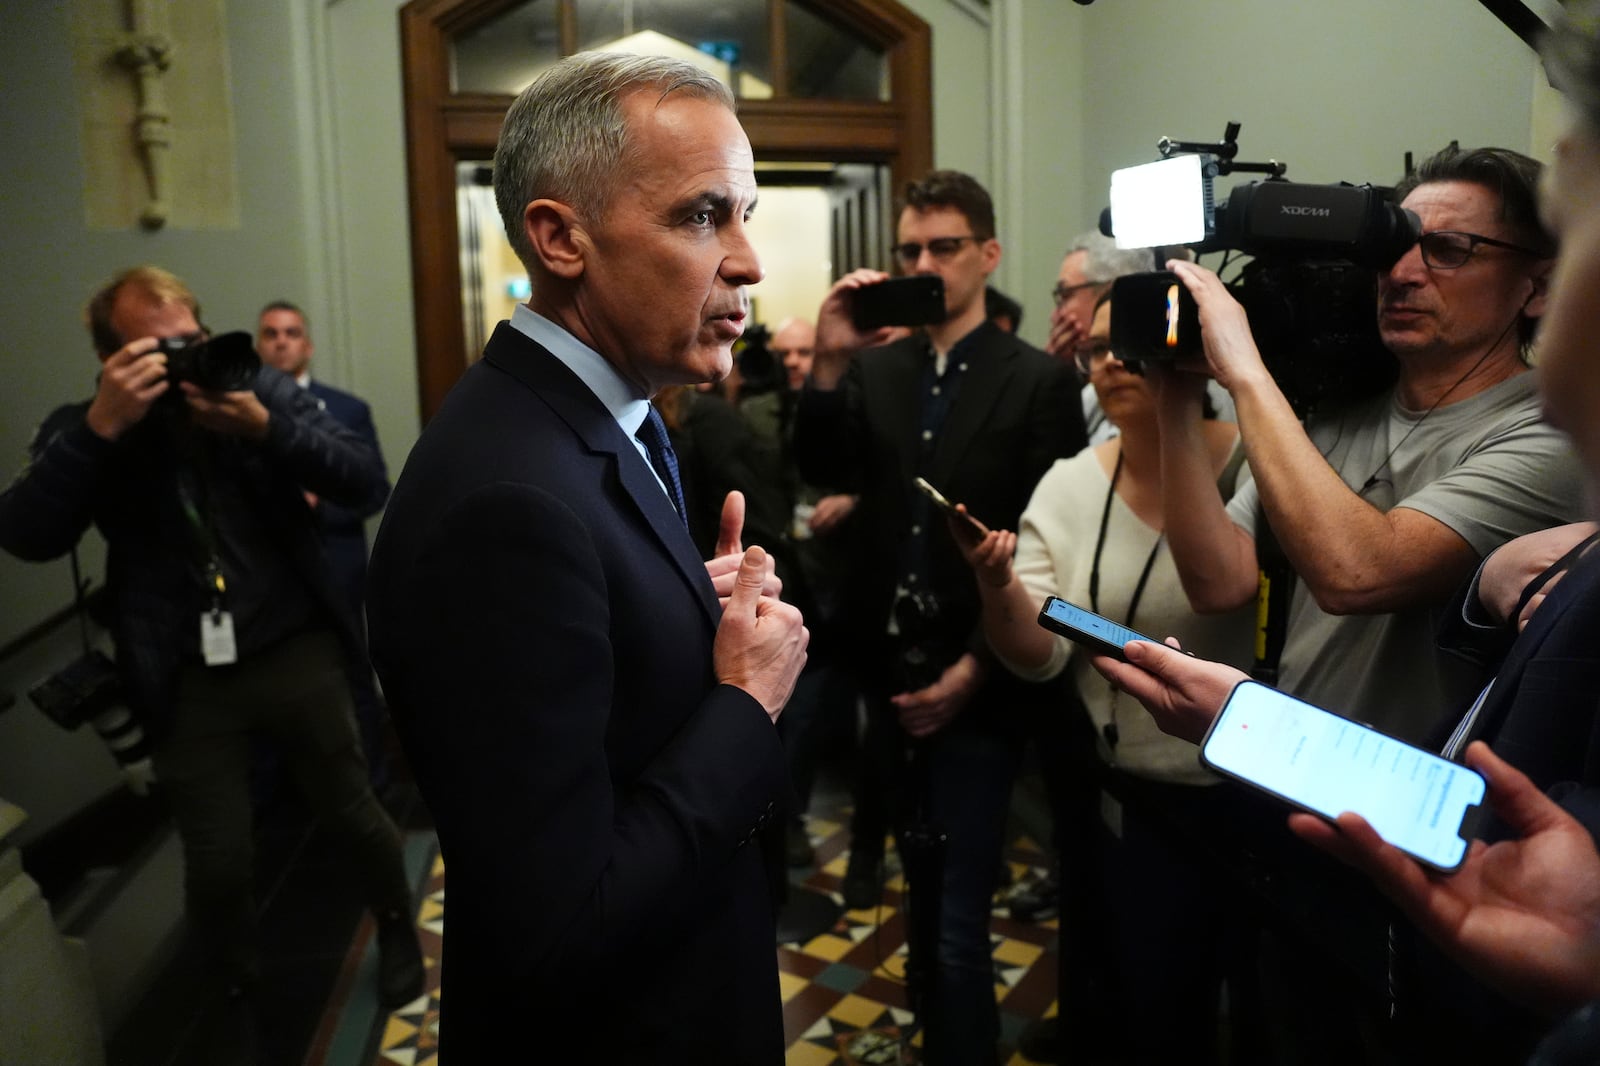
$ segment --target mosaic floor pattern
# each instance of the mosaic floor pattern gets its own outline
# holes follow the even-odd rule
[[[914,1063],[920,1039],[904,986],[906,951],[902,906],[905,886],[891,854],[882,903],[871,910],[845,910],[831,928],[803,943],[780,944],[777,948],[788,1066],[893,1066]],[[441,976],[438,963],[445,913],[445,870],[436,854],[424,876],[417,922],[428,965],[427,995],[379,1019],[374,1037],[359,1060],[341,1062],[326,1053],[309,1057],[305,1066],[436,1066]],[[1029,1061],[1013,1050],[1026,1024],[1055,1013],[1056,920],[1036,924],[1011,921],[1003,905],[997,906],[991,929],[996,995],[1000,1008],[1003,1049],[1009,1066],[1022,1066]],[[795,884],[830,895],[837,903],[848,856],[848,830],[841,821],[810,817],[806,826],[818,857],[814,868],[791,871]],[[1024,838],[1015,843],[1006,856],[1015,883],[1043,875],[1040,849]],[[352,952],[365,952],[364,936]],[[331,1013],[347,1006],[333,1003]]]

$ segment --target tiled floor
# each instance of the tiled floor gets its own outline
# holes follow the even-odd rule
[[[891,873],[878,909],[843,912],[833,927],[805,942],[777,946],[789,1066],[818,1066],[909,1062],[898,1045],[919,1043],[903,985],[905,952],[901,907],[904,884],[898,873]],[[353,979],[342,981],[305,1066],[433,1066],[436,1060],[440,974],[436,963],[445,912],[444,865],[435,856],[424,883],[417,920],[429,966],[429,995],[377,1021],[369,999],[358,994],[367,984],[356,976],[371,967],[370,952],[358,938],[347,971]],[[993,953],[1003,1038],[1012,1066],[1029,1061],[1011,1051],[1026,1023],[1055,1012],[1055,922],[1031,924],[1011,922],[1001,911],[993,923]],[[807,827],[816,849],[818,866],[793,872],[798,885],[836,897],[847,859],[848,833],[840,821],[812,817]],[[1015,880],[1041,875],[1039,850],[1022,838],[1007,856]],[[363,1024],[369,1033],[366,1052],[351,1058]]]

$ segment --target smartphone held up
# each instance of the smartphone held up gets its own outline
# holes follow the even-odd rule
[[[946,318],[944,283],[939,275],[913,275],[891,278],[855,289],[851,296],[852,321],[858,330],[868,331],[890,326],[915,326],[937,324]]]

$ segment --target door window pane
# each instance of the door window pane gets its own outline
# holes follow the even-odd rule
[[[791,95],[798,98],[886,101],[890,100],[888,63],[883,52],[857,37],[846,27],[814,12],[810,6],[790,0],[786,5],[788,65]]]
[[[481,25],[456,35],[451,42],[451,91],[517,94],[540,72],[560,59],[560,44],[557,0],[529,0]]]
[[[714,4],[681,0],[585,0],[577,6],[579,50],[607,50],[679,58],[713,72],[742,98],[759,99],[772,97],[767,0],[720,0]]]

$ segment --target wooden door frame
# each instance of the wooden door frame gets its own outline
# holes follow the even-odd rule
[[[419,402],[424,423],[431,418],[474,354],[465,351],[456,203],[456,163],[491,158],[512,95],[450,91],[450,44],[454,37],[516,6],[521,0],[412,0],[399,10],[400,21]],[[888,165],[896,188],[930,169],[933,160],[931,28],[894,0],[829,0],[828,18],[848,25],[861,39],[883,50],[889,69],[890,99],[888,103],[800,99],[784,96],[786,47],[783,40],[782,0],[770,0],[776,97],[770,100],[740,100],[737,110],[757,159],[869,162]],[[572,6],[560,3],[562,52],[570,52],[577,37]]]

